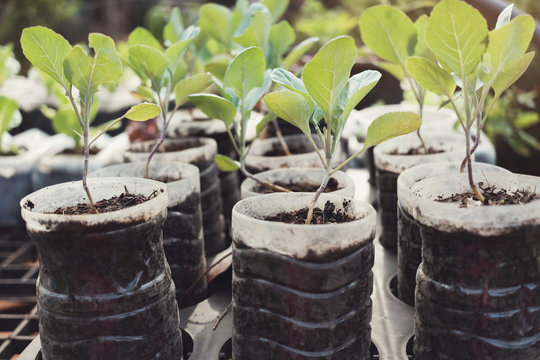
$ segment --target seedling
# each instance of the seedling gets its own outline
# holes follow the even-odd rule
[[[21,38],[23,52],[27,58],[35,67],[55,80],[63,89],[70,102],[82,131],[82,135],[74,129],[83,140],[84,165],[82,175],[82,183],[91,206],[97,214],[91,194],[87,185],[87,177],[90,147],[98,138],[124,118],[136,121],[145,121],[159,115],[160,111],[158,107],[152,104],[141,104],[133,106],[122,116],[109,122],[105,129],[90,137],[90,111],[94,100],[94,96],[102,84],[115,84],[122,74],[122,64],[113,40],[109,37],[98,33],[90,33],[89,38],[89,46],[94,52],[93,56],[88,55],[80,45],[72,47],[67,40],[55,32],[45,27],[37,26],[24,29]],[[79,94],[77,103],[73,93],[73,88],[77,89]]]
[[[479,143],[483,126],[491,109],[506,89],[516,82],[526,70],[534,57],[534,52],[526,53],[535,28],[534,19],[529,15],[522,15],[510,21],[512,6],[507,7],[500,15],[495,29],[489,32],[486,21],[479,11],[462,1],[456,0],[444,0],[435,6],[425,26],[425,34],[426,44],[437,60],[415,56],[406,60],[406,69],[422,87],[428,90],[447,97],[455,111],[466,137],[466,153],[461,170],[467,165],[469,185],[476,196],[483,204],[485,200],[474,182],[472,170],[472,156]],[[493,97],[487,97],[493,89]],[[471,147],[472,134],[475,141]],[[461,90],[456,92],[458,86]]]
[[[369,8],[363,12],[360,18],[360,29],[363,42],[377,55],[387,61],[377,64],[380,68],[387,71],[396,77],[400,81],[405,79],[409,84],[419,107],[419,113],[422,117],[426,91],[408,72],[406,66],[406,60],[412,56],[422,56],[428,58],[434,58],[427,47],[425,41],[425,31],[424,27],[427,21],[427,15],[420,16],[415,23],[402,11],[389,5],[377,5]],[[417,134],[424,152],[429,152],[418,128]]]
[[[15,75],[19,72],[20,68],[20,64],[15,58],[13,54],[12,43],[6,45],[0,46],[0,86],[8,77]]]
[[[238,156],[238,161],[223,155],[216,155],[215,161],[221,171],[235,171],[240,170],[245,176],[261,182],[246,170],[245,159],[251,147],[247,145],[246,136],[247,124],[252,110],[269,88],[272,82],[271,77],[272,70],[266,70],[266,64],[265,57],[261,49],[257,47],[249,47],[238,54],[230,63],[225,74],[223,82],[213,78],[223,96],[202,93],[189,95],[189,99],[202,111],[211,118],[219,119],[224,122],[229,136]],[[261,131],[263,127],[257,126],[257,134]],[[285,191],[285,189],[278,187],[281,191]],[[265,123],[264,118],[260,123]],[[269,185],[275,188],[277,187],[271,184]],[[266,116],[273,116],[272,113]]]
[[[377,71],[368,70],[349,78],[350,72],[356,60],[357,52],[354,40],[348,36],[341,36],[334,39],[325,44],[305,67],[300,79],[284,69],[273,70],[272,79],[286,89],[270,93],[264,97],[265,104],[272,112],[297,127],[304,133],[315,150],[325,170],[325,174],[309,208],[306,224],[311,223],[315,203],[326,187],[331,176],[364,151],[370,147],[397,136],[409,133],[417,129],[421,124],[421,117],[417,114],[410,112],[391,113],[383,115],[373,121],[368,130],[363,148],[334,168],[334,159],[345,124],[351,112],[377,83],[382,75]],[[310,129],[310,124],[314,126],[322,147],[322,153],[315,142]],[[320,123],[324,117],[324,124]]]
[[[169,45],[166,49],[148,30],[138,27],[128,37],[128,59],[124,59],[141,79],[144,84],[138,88],[139,93],[158,105],[161,110],[161,131],[159,139],[152,149],[148,157],[145,176],[148,177],[149,165],[153,156],[163,143],[166,135],[167,128],[176,110],[188,101],[188,95],[202,91],[210,85],[212,81],[211,75],[207,73],[202,73],[189,76],[189,70],[185,60],[185,51],[201,31],[198,27],[191,26],[184,29],[180,19],[179,10],[175,9],[171,18],[164,30],[164,37]],[[174,93],[175,104],[173,110],[169,112],[169,102]]]
[[[13,128],[18,126],[22,122],[22,117],[19,111],[17,102],[4,96],[0,96],[0,154],[16,153],[18,149],[5,149],[2,143],[3,135],[8,131]]]

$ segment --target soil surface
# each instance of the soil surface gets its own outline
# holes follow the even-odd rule
[[[272,184],[283,187],[293,192],[316,192],[320,186],[320,184],[316,184],[304,182],[300,183],[290,182],[285,182],[277,181]],[[262,194],[266,194],[271,193],[278,192],[269,186],[263,183],[259,183],[254,187],[253,191]],[[324,191],[325,193],[337,191],[339,189],[339,185],[336,179],[331,178],[328,183]]]
[[[335,205],[328,201],[326,201],[323,211],[318,207],[314,209],[313,216],[311,224],[333,224],[350,222],[356,220],[356,218],[349,216],[340,210],[336,211]],[[281,222],[289,224],[305,224],[308,212],[308,207],[292,212],[285,212],[279,213],[273,216],[265,217],[262,219],[268,221]],[[343,205],[346,209],[351,200],[345,200]]]
[[[105,199],[95,203],[95,208],[98,213],[106,213],[124,209],[143,203],[157,196],[157,192],[148,197],[140,194],[131,194],[126,188],[124,193],[118,196],[114,196],[109,199]],[[77,205],[57,208],[52,214],[69,215],[78,215],[95,214],[96,212],[91,207],[89,203],[79,203]],[[28,201],[25,205],[30,208],[34,208],[34,204]]]
[[[165,143],[159,148],[157,152],[174,152],[194,148],[201,146],[201,141],[191,141],[190,142],[174,143]],[[129,150],[135,153],[146,153],[150,152],[153,147],[154,147],[155,143],[150,146],[134,146]]]
[[[314,151],[310,144],[304,143],[289,145],[289,149],[292,155],[308,153]],[[272,149],[268,151],[263,154],[265,156],[287,156],[282,147],[281,143],[277,142],[272,145]]]
[[[504,189],[498,189],[492,186],[483,187],[483,183],[479,181],[478,185],[485,199],[484,205],[508,205],[525,204],[540,198],[539,196],[526,190],[518,190],[514,192],[508,192]],[[450,203],[458,203],[462,207],[466,207],[472,203],[480,201],[471,190],[470,192],[459,194],[453,194],[452,196],[444,198],[441,195],[436,201]]]
[[[427,152],[428,153],[424,152],[424,149],[420,146],[412,149],[410,149],[405,153],[400,153],[399,151],[395,150],[389,153],[391,155],[429,155],[436,154],[444,152],[444,150],[439,150],[432,147],[428,147]]]
[[[151,179],[153,180],[165,183],[168,183],[181,180],[183,179],[181,177],[177,178],[173,178],[168,176],[162,176],[164,177],[159,177]]]

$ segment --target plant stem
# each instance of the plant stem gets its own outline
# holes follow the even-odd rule
[[[482,203],[483,204],[485,203],[485,199],[481,193],[479,191],[473,179],[472,166],[470,143],[470,134],[467,130],[466,135],[466,153],[467,167],[469,184],[473,192]]]
[[[423,110],[425,97],[425,93],[421,90],[419,88],[419,94],[417,98],[419,103],[419,114],[423,122]],[[426,154],[428,153],[428,150],[424,140],[422,136],[421,137],[420,127],[419,127],[416,132],[419,139],[425,155]]]
[[[82,177],[82,184],[84,189],[86,193],[91,207],[93,211],[97,214],[98,212],[96,208],[87,184],[87,180],[89,157],[89,152],[90,148],[89,143],[89,116],[92,99],[87,97],[86,102],[82,108],[84,110],[83,127],[83,135],[84,157],[84,163]]]
[[[290,190],[285,188],[278,185],[273,184],[270,182],[265,180],[261,180],[252,174],[245,168],[245,165],[242,161],[241,171],[243,175],[247,178],[251,179],[260,184],[262,184],[280,192],[293,192]]]
[[[320,196],[324,191],[327,185],[330,178],[330,176],[327,168],[325,174],[325,175],[323,180],[314,197],[310,204],[305,224],[307,225],[311,224],[312,219],[315,206],[317,201]]]
[[[291,153],[290,150],[282,134],[279,123],[278,124],[277,118],[274,117],[273,121],[272,121],[276,132],[276,136],[277,136],[284,151],[287,156],[292,154]]]
[[[161,146],[165,140],[167,124],[167,108],[168,104],[163,102],[158,92],[156,92],[161,109],[162,127],[159,139],[153,147],[150,152],[146,163],[145,172],[145,178],[147,179],[149,178],[149,174],[150,162],[152,158],[157,151]],[[166,102],[168,98],[167,95],[164,101]]]

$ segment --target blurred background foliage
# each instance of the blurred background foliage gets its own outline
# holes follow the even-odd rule
[[[0,52],[0,58],[13,49],[15,56],[22,66],[22,73],[26,75],[29,66],[22,54],[19,43],[20,34],[23,28],[34,25],[41,25],[49,27],[65,36],[71,43],[86,42],[88,32],[96,31],[102,32],[118,40],[126,40],[129,33],[137,26],[146,26],[156,37],[161,38],[162,30],[168,20],[172,7],[180,6],[186,24],[192,24],[197,21],[199,5],[208,2],[215,2],[227,6],[233,6],[236,0],[215,0],[211,1],[197,0],[0,0],[0,45],[11,45]],[[501,165],[515,171],[532,173],[540,176],[540,151],[538,142],[534,139],[540,139],[540,124],[538,120],[538,110],[540,106],[540,55],[535,48],[537,54],[526,76],[522,77],[514,90],[502,98],[488,123],[486,131],[492,140],[497,145]],[[290,5],[284,16],[294,27],[298,34],[298,40],[312,36],[318,36],[321,40],[319,45],[338,35],[349,34],[357,40],[360,55],[364,55],[364,61],[373,63],[373,58],[361,43],[358,24],[358,19],[363,10],[372,5],[383,4],[394,5],[406,12],[413,20],[423,13],[429,13],[436,0],[290,0]],[[522,11],[532,14],[536,19],[540,19],[540,0],[514,0],[515,6]],[[0,69],[0,82],[3,73],[7,73],[5,69]],[[494,18],[489,23],[494,25]]]

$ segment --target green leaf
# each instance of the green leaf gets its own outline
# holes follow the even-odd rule
[[[224,172],[229,172],[236,171],[241,169],[241,164],[237,161],[232,159],[227,156],[221,155],[222,154],[219,154],[215,155],[214,160],[219,169]]]
[[[109,84],[116,84],[122,75],[121,61],[115,48],[113,40],[105,35],[97,34],[90,34],[90,46],[94,48],[95,53],[94,57],[88,56],[84,51],[81,46],[75,46],[67,56],[64,62],[64,70],[66,77],[79,91],[79,95],[81,99],[87,99],[93,96],[98,90],[100,85]]]
[[[447,96],[452,97],[456,88],[456,84],[452,76],[448,72],[426,58],[415,56],[407,59],[406,64],[407,72],[415,79],[417,83],[425,89],[434,93]]]
[[[150,79],[157,84],[159,83],[169,63],[168,59],[163,52],[147,45],[135,45],[128,48],[129,59],[133,67],[146,77]]]
[[[480,79],[488,86],[491,86],[501,71],[512,65],[521,58],[526,51],[531,41],[535,27],[534,19],[529,15],[517,17],[508,24],[490,32],[489,35],[489,42],[479,75]]]
[[[246,49],[245,49],[232,60],[227,70],[224,78],[223,85],[226,88],[230,88],[238,98],[243,100],[252,89],[259,87],[263,84],[266,65],[264,55],[260,48],[256,47],[251,47]]]
[[[540,121],[540,117],[538,113],[534,112],[523,112],[518,115],[514,121],[514,125],[519,129],[524,129],[536,124]]]
[[[300,129],[305,135],[310,134],[309,124],[314,111],[314,105],[303,96],[294,91],[286,90],[280,90],[267,94],[264,98],[264,102],[270,111],[279,117]]]
[[[312,60],[307,63],[302,73],[302,78],[304,85],[312,99],[315,101],[325,114],[325,119],[329,125],[342,114],[343,108],[341,108],[340,97],[347,86],[350,72],[356,60],[357,54],[357,50],[353,39],[349,36],[342,36],[334,39],[325,44],[313,58]]]
[[[4,96],[0,96],[0,141],[3,134],[7,131],[15,126],[17,126],[14,120],[18,111],[18,106],[17,102]]]
[[[289,53],[280,65],[280,67],[289,70],[297,61],[301,59],[304,54],[312,48],[314,44],[318,43],[319,39],[318,37],[311,37],[296,45]]]
[[[307,92],[301,79],[297,78],[294,74],[282,68],[272,70],[272,80],[278,84],[279,84],[290,90],[303,93],[307,95]]]
[[[251,111],[266,93],[270,87],[272,83],[271,74],[273,70],[269,69],[265,71],[264,80],[263,84],[259,87],[254,88],[248,93],[243,102],[241,111],[245,114],[246,112]]]
[[[348,117],[351,112],[358,104],[373,88],[378,82],[381,77],[381,73],[377,71],[371,70],[367,70],[355,75],[349,79],[349,85],[347,95],[347,100],[342,116],[342,120],[340,126],[340,133]]]
[[[209,87],[212,83],[212,76],[208,73],[200,73],[202,74],[197,74],[182,80],[177,83],[174,89],[175,97],[175,104],[177,108],[182,105],[188,101],[188,96],[195,93],[199,93]]]
[[[289,4],[289,0],[262,0],[260,3],[266,7],[271,13],[274,19],[274,21],[277,21],[285,12]]]
[[[248,0],[237,0],[234,8],[232,14],[232,28],[236,30],[241,23],[248,8]]]
[[[218,119],[223,121],[228,129],[233,122],[236,115],[236,108],[231,102],[224,98],[213,94],[193,94],[189,96],[189,100],[194,104],[209,117],[214,119]]]
[[[262,11],[261,12],[257,12],[252,16],[250,25],[242,34],[233,38],[233,41],[241,45],[245,48],[252,46],[257,46],[262,50],[264,54],[268,54],[268,40],[272,22],[272,18],[270,14]]]
[[[156,103],[156,100],[154,94],[151,89],[145,86],[139,86],[138,85],[137,90],[136,98],[147,101]]]
[[[433,61],[436,61],[436,57],[433,54],[429,49],[426,42],[425,35],[426,34],[425,29],[428,20],[428,16],[424,14],[418,18],[414,24],[417,34],[417,39],[414,51],[414,55],[426,57]]]
[[[513,7],[515,7],[513,3],[509,5],[499,14],[496,24],[496,29],[497,29],[509,23],[511,19]]]
[[[296,38],[294,30],[287,21],[283,21],[271,27],[268,40],[270,48],[271,60],[268,68],[274,68],[279,66],[284,53],[294,42]]]
[[[199,21],[202,32],[208,36],[217,40],[223,44],[228,45],[231,41],[233,29],[232,28],[232,13],[226,6],[210,3],[200,7],[200,16]]]
[[[426,42],[431,51],[436,55],[439,60],[460,78],[473,73],[479,64],[485,51],[485,40],[488,34],[488,30],[486,21],[482,15],[476,9],[462,1],[456,0],[443,0],[435,6],[427,23],[426,28]]]
[[[139,121],[137,122],[146,121],[156,117],[160,115],[161,112],[160,107],[154,104],[146,103],[138,104],[133,106],[125,113],[123,117],[133,121]]]
[[[185,31],[183,38],[182,39],[170,46],[165,52],[167,56],[172,62],[176,62],[176,60],[182,56],[184,51],[193,41],[197,37],[200,32],[200,28],[196,27],[190,27]]]
[[[534,52],[529,52],[522,56],[518,61],[513,64],[508,66],[501,72],[494,82],[492,86],[496,97],[500,96],[503,92],[513,84],[522,76],[529,66],[535,54]]]
[[[422,122],[420,115],[412,112],[394,112],[382,115],[375,119],[368,128],[366,139],[364,145],[364,149],[377,145],[385,141],[398,136],[407,134],[416,130],[419,128]]]
[[[154,48],[163,52],[163,48],[161,44],[154,36],[151,32],[146,29],[141,27],[137,27],[137,28],[133,30],[130,34],[128,38],[128,46],[141,45],[145,45]]]
[[[179,7],[174,7],[171,14],[169,21],[164,28],[163,33],[163,38],[171,44],[173,44],[179,41],[182,34],[184,30],[184,25],[182,20],[182,16]]]
[[[71,45],[62,36],[47,28],[40,26],[35,26],[23,30],[21,38],[21,45],[25,56],[35,67],[50,76],[67,90],[69,86],[66,82],[63,65],[65,59],[72,49]]]
[[[414,49],[416,42],[416,29],[413,23],[406,14],[396,8],[386,5],[381,5],[368,8],[363,12],[360,18],[360,28],[362,40],[375,54],[384,59],[393,63],[404,64],[406,58],[414,53]]]
[[[216,58],[211,62],[206,64],[205,69],[205,70],[209,72],[214,76],[221,81],[223,81],[226,72],[230,61],[230,59],[223,57],[221,58]]]

